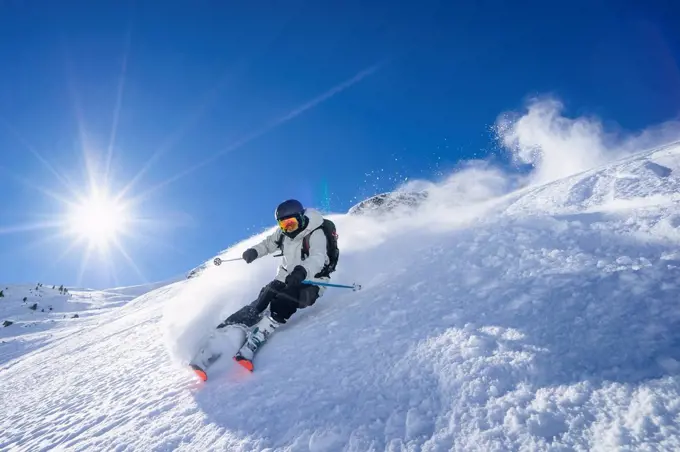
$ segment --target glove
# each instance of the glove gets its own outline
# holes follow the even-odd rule
[[[243,252],[242,257],[245,261],[249,264],[254,261],[258,256],[258,251],[252,248],[250,248]]]
[[[299,265],[293,269],[293,271],[286,277],[285,281],[286,285],[292,287],[297,286],[301,284],[303,280],[305,280],[307,276],[307,272],[305,268]]]

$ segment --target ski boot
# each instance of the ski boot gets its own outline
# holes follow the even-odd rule
[[[248,336],[245,343],[233,358],[235,361],[248,370],[252,372],[253,370],[253,358],[260,347],[266,342],[269,337],[281,324],[275,320],[268,314],[265,314],[262,318],[252,330]]]

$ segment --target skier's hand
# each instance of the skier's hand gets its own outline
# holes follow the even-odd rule
[[[242,257],[245,261],[249,264],[254,261],[258,256],[258,251],[252,248],[249,248],[243,252]]]
[[[293,271],[286,277],[285,281],[286,285],[291,287],[301,285],[302,281],[306,279],[307,275],[307,272],[305,268],[299,265],[293,269]]]

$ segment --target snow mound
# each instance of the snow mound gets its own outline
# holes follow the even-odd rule
[[[270,339],[257,356],[252,375],[225,358],[207,384],[200,383],[182,366],[208,332],[230,313],[252,300],[274,273],[276,258],[206,267],[200,276],[162,287],[100,317],[99,324],[16,359],[0,370],[0,390],[4,416],[0,420],[0,449],[268,450],[351,451],[382,450],[680,450],[680,236],[680,205],[677,200],[679,145],[638,155],[547,184],[505,194],[503,180],[493,170],[478,168],[428,188],[429,198],[418,207],[420,215],[333,215],[340,235],[341,260],[332,281],[343,283],[361,282],[362,291],[329,290],[314,306],[300,311]],[[224,251],[222,258],[236,257],[268,231]]]

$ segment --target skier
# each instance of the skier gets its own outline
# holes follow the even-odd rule
[[[301,283],[307,278],[328,282],[338,260],[337,243],[333,222],[324,219],[320,212],[311,208],[305,209],[299,201],[291,199],[281,203],[274,212],[279,228],[259,243],[243,252],[242,257],[249,264],[257,259],[281,250],[282,261],[274,280],[262,288],[257,299],[232,315],[218,326],[218,329],[233,324],[242,324],[249,327],[255,325],[248,335],[244,346],[234,358],[242,365],[252,371],[252,360],[255,352],[281,324],[285,324],[290,317],[299,309],[311,306],[323,295],[324,287]],[[269,313],[263,313],[269,306]]]

